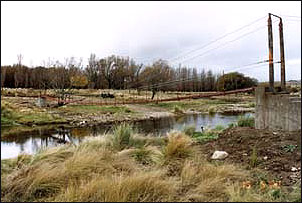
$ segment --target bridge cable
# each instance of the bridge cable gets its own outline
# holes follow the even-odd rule
[[[224,35],[214,40],[213,40],[206,44],[198,48],[187,52],[188,53],[181,54],[178,56],[168,59],[168,61],[174,61],[178,59],[179,58],[185,57],[186,56],[191,53],[202,49],[222,39],[226,37],[243,29],[263,19],[264,18],[266,17],[264,16],[248,24]]]

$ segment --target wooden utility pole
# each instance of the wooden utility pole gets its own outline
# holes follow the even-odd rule
[[[281,87],[282,91],[285,91],[286,86],[285,81],[285,66],[284,51],[284,47],[283,30],[283,25],[282,20],[280,17],[279,30],[280,46],[280,51],[281,67]]]
[[[284,91],[286,90],[285,77],[285,69],[284,44],[283,31],[283,27],[282,18],[279,16],[269,13],[268,22],[268,27],[269,47],[269,75],[270,91],[274,92],[274,73],[273,66],[274,68],[273,61],[273,39],[272,26],[271,15],[280,19],[279,28],[280,48],[280,52],[281,72],[281,90]]]
[[[269,50],[269,87],[271,92],[274,92],[274,72],[273,55],[273,37],[272,28],[271,13],[269,13],[268,22],[268,34]]]

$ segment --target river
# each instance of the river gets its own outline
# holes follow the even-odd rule
[[[13,158],[22,153],[32,154],[36,152],[41,148],[57,146],[69,142],[75,143],[76,144],[82,141],[86,136],[98,136],[110,131],[112,126],[108,125],[99,126],[80,128],[62,128],[62,127],[44,130],[38,129],[34,129],[30,132],[19,135],[10,136],[4,139],[1,139],[1,159]],[[201,127],[205,128],[212,128],[218,125],[227,126],[228,124],[236,122],[239,116],[242,115],[248,116],[253,114],[249,113],[234,115],[225,115],[217,113],[213,115],[205,114],[198,114],[164,118],[153,120],[146,120],[133,123],[134,128],[139,132],[145,134],[151,134],[154,136],[165,136],[166,133],[172,130],[181,130],[186,126],[195,126],[195,131],[201,131]]]

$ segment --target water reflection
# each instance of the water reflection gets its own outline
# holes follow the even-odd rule
[[[59,127],[55,129],[39,129],[6,138],[1,140],[1,159],[15,157],[19,154],[24,153],[32,154],[43,148],[57,146],[66,143],[70,143],[79,144],[86,136],[97,136],[111,131],[112,127],[111,125],[104,125],[100,126],[96,126],[83,128],[69,128]],[[191,125],[195,126],[195,131],[201,131],[201,127],[206,128],[212,128],[218,125],[222,125],[226,126],[230,123],[234,122],[238,119],[238,115],[221,115],[223,114],[205,115],[200,114],[196,115],[188,115],[184,116],[142,121],[133,123],[138,132],[146,134],[152,134],[155,136],[163,136],[171,130],[182,130],[186,126]],[[249,115],[249,113],[244,115]]]

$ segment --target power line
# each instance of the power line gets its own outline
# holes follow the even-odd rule
[[[177,57],[171,58],[173,59],[167,59],[170,60],[174,61],[180,58],[184,57],[193,52],[197,51],[206,47],[226,37],[243,29],[263,19],[264,18],[266,17],[264,16],[248,24],[243,26],[244,27],[240,27],[240,28],[235,30],[235,31],[230,32],[206,44],[201,47],[198,48],[190,51],[181,56],[181,55]]]
[[[197,57],[203,56],[204,55],[208,53],[224,46],[228,44],[236,41],[244,37],[254,33],[266,27],[267,26],[261,26],[254,30],[238,37],[233,40],[229,41],[214,48],[202,53],[198,55],[196,55],[181,61],[182,62],[189,60],[191,60]]]
[[[254,21],[239,28],[220,37],[198,48],[187,52],[179,55],[175,57],[168,59],[166,60],[169,61],[175,61],[180,58],[182,58],[188,55],[193,52],[195,52],[202,49],[207,47],[212,44],[226,37],[243,29],[254,24],[255,23],[263,19],[264,18],[266,17],[264,16]],[[143,57],[144,60],[142,61],[153,60],[155,59],[153,58],[151,58]]]
[[[283,17],[296,18],[301,18],[301,16],[297,16],[285,15],[280,15]]]
[[[252,63],[240,66],[236,67],[235,69],[229,70],[224,69],[225,71],[230,72],[237,70],[240,70],[244,67],[250,67],[251,66],[260,64],[269,62],[269,60],[262,60],[264,61],[255,62],[257,63]]]
[[[297,21],[301,22],[301,18],[300,20],[296,19],[287,19],[285,20],[286,22],[291,21]]]
[[[229,41],[214,48],[202,53],[198,55],[196,55],[190,58],[190,57],[186,59],[181,61],[182,62],[202,56],[212,51],[224,46],[228,44],[236,41],[244,37],[254,33],[268,26],[266,25],[264,26],[259,27],[252,31],[244,34],[238,37],[233,40]],[[279,20],[276,20],[271,23],[274,23],[278,21]]]
[[[252,64],[248,66],[250,67],[242,66],[242,67],[227,71],[227,72],[231,72],[241,70],[250,69],[251,67],[250,66],[256,66],[260,65],[260,67],[264,65],[266,65],[261,63],[257,62],[259,63],[255,63],[252,65]],[[280,61],[276,61],[274,62],[273,63],[273,64],[280,63]],[[262,62],[265,63],[269,62],[269,60],[265,60],[265,61]],[[243,67],[245,68],[242,68]]]
[[[152,85],[148,85],[140,87],[139,88],[139,89],[143,89],[156,88],[168,86],[176,84],[174,83],[185,82],[196,81],[196,79],[200,79],[199,78],[202,74],[200,73],[195,76],[190,78],[185,79],[181,79],[175,80],[159,83]],[[239,66],[236,68],[228,71],[228,72],[232,72],[236,70],[240,70],[247,69],[247,67],[248,66],[249,66],[248,68],[252,68],[250,66],[261,65],[265,65],[261,63],[266,63],[270,61],[268,60],[262,60],[264,61],[260,61],[253,63],[248,64],[240,66]],[[272,63],[280,63],[280,61],[276,61]],[[244,67],[246,68],[243,68]]]

